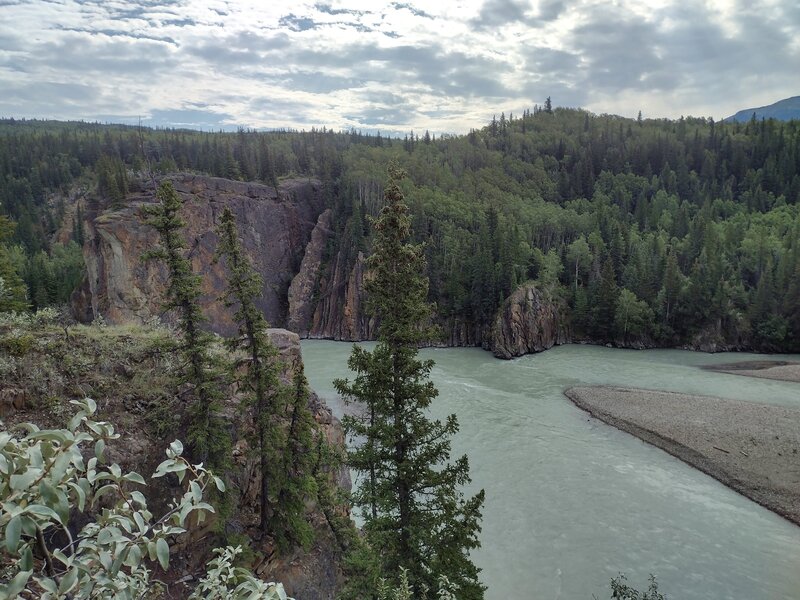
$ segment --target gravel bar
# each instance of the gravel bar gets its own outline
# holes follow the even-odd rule
[[[711,371],[753,377],[800,383],[800,363],[794,362],[761,360],[763,361],[746,361],[742,362],[713,365],[706,365],[700,368]]]
[[[756,502],[800,526],[800,409],[685,394],[629,388],[595,386],[570,388],[564,393],[572,402],[595,417],[664,450]]]

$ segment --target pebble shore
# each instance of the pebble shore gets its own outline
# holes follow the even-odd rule
[[[593,416],[664,450],[683,461],[713,477],[729,487],[800,526],[800,409],[685,394],[629,388],[595,386],[570,388],[564,393],[573,403]]]

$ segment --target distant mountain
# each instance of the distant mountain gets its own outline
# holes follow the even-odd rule
[[[800,119],[800,96],[788,98],[767,106],[742,110],[724,120],[727,122],[744,122],[749,121],[754,113],[757,120],[773,118],[779,120],[786,121],[794,119]]]

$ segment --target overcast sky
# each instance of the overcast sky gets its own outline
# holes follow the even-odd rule
[[[460,133],[485,124],[495,112],[518,113],[551,95],[554,105],[580,107],[596,112],[635,116],[640,109],[646,117],[711,116],[719,119],[737,111],[800,94],[800,2],[796,0],[649,0],[440,0],[434,1],[328,0],[315,3],[275,0],[0,0],[0,116],[136,122],[141,115],[146,124],[211,128],[244,126],[258,128],[327,126],[338,130],[353,127],[390,133],[425,130]]]

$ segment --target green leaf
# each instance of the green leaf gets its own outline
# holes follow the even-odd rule
[[[159,538],[156,542],[156,547],[157,557],[160,564],[163,570],[165,571],[168,569],[169,561],[169,548],[167,542],[163,538]]]
[[[7,598],[16,598],[24,590],[27,583],[32,574],[32,570],[28,570],[26,571],[20,571],[6,586],[0,586],[0,597]]]
[[[62,444],[67,438],[67,432],[60,430],[42,430],[28,435],[28,439],[35,440],[56,441]]]
[[[86,493],[80,485],[73,482],[69,482],[69,487],[76,493],[77,499],[78,509],[82,512],[84,511],[86,500]]]
[[[26,545],[24,549],[21,553],[21,558],[19,564],[19,569],[25,571],[33,569],[33,558],[32,551],[29,545]]]
[[[86,412],[80,411],[74,415],[68,424],[68,429],[71,431],[75,431],[81,423],[83,418],[86,416]]]
[[[101,460],[103,453],[105,449],[105,442],[102,438],[96,442],[94,449],[97,460]]]
[[[13,491],[20,491],[28,489],[41,475],[42,471],[38,468],[28,468],[24,473],[11,475],[10,480],[10,486]]]
[[[75,585],[77,581],[78,575],[78,568],[72,568],[67,572],[61,580],[59,585],[58,590],[59,595],[66,595]]]
[[[129,551],[124,562],[125,565],[134,568],[138,566],[141,562],[142,557],[141,553],[141,549],[136,545],[132,545],[129,549]]]
[[[25,512],[30,513],[39,517],[43,517],[54,520],[58,522],[60,518],[56,512],[51,508],[43,505],[37,504],[32,504],[25,507]]]
[[[122,479],[125,481],[142,485],[146,485],[146,483],[142,476],[135,472],[132,472],[125,475]]]
[[[190,487],[194,501],[198,502],[202,501],[202,490],[199,484],[195,481],[190,481]]]
[[[8,522],[6,529],[6,547],[10,553],[16,553],[20,539],[22,527],[22,518],[19,516],[15,516]]]
[[[177,439],[171,443],[169,447],[172,451],[176,457],[181,455],[183,451],[183,445],[181,441]]]
[[[147,530],[146,524],[140,512],[136,511],[133,515],[134,520],[140,532],[143,533]]]
[[[45,577],[41,578],[35,578],[36,583],[42,587],[45,591],[51,594],[56,595],[58,591],[57,585],[53,579]]]

